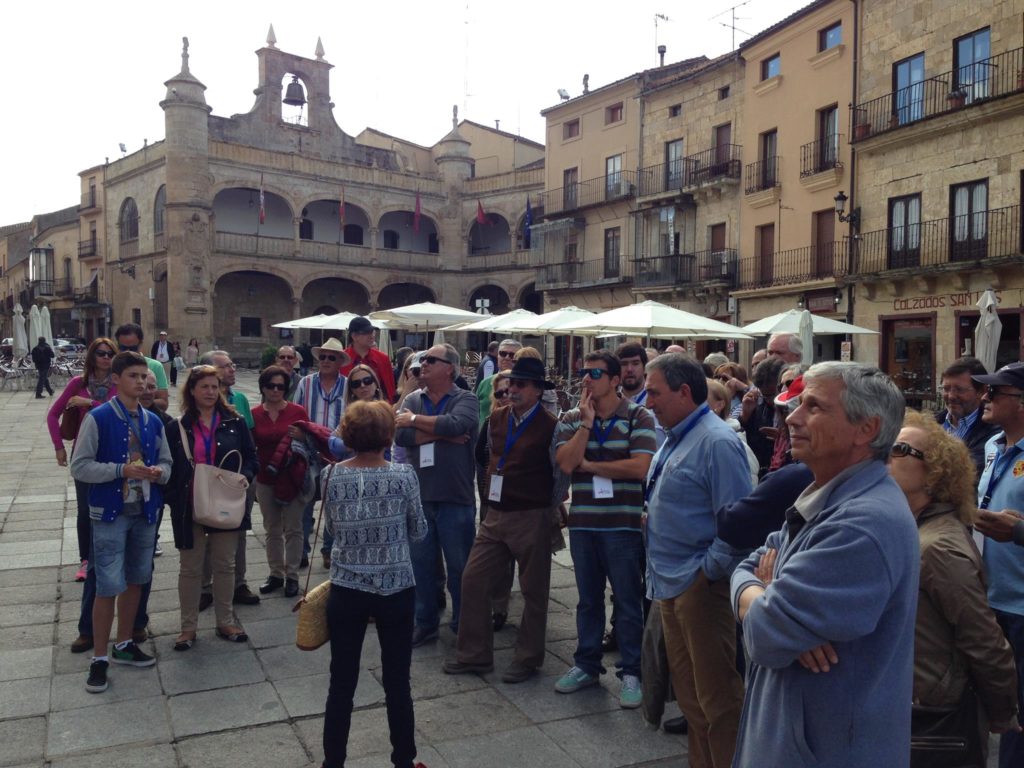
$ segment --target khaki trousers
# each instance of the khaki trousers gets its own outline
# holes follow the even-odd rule
[[[514,663],[531,668],[539,668],[544,661],[547,614],[551,569],[550,507],[519,511],[506,511],[490,508],[479,528],[462,577],[462,592],[456,655],[458,661],[470,664],[493,664],[493,643],[492,598],[498,586],[508,578],[509,567],[513,559],[519,566],[519,579],[524,605],[515,647]]]
[[[246,554],[246,531],[240,531],[236,546],[234,572],[234,585],[235,589],[246,584],[247,561]],[[208,558],[203,562],[202,579],[202,593],[212,593],[212,568]],[[255,481],[248,486],[246,501],[246,514],[251,516],[255,498]]]
[[[261,483],[255,483],[255,491],[263,521],[266,537],[266,548],[270,577],[298,580],[298,570],[302,555],[303,541],[302,516],[306,503],[299,498],[284,506],[274,500],[273,486]]]
[[[702,570],[696,580],[687,590],[674,598],[660,601],[665,643],[673,688],[679,705],[689,724],[688,737],[689,764],[694,768],[728,768],[732,763],[744,693],[742,680],[736,669],[736,628],[730,603],[728,578],[710,584]]]
[[[236,547],[241,535],[239,531],[222,532],[207,534],[202,526],[193,523],[193,549],[180,550],[179,593],[182,632],[191,632],[197,629],[204,557],[208,557],[212,572],[212,591],[217,627],[239,626],[232,607],[234,588],[234,571]]]

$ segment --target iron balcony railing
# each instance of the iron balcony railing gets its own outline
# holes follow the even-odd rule
[[[738,288],[743,289],[765,288],[844,276],[849,273],[849,239],[740,259]]]
[[[642,197],[666,193],[675,193],[681,190],[684,180],[685,158],[680,158],[674,161],[661,163],[643,168],[637,174],[638,195]]]
[[[807,177],[837,168],[842,166],[839,150],[841,139],[841,134],[832,134],[801,146],[801,168],[800,173],[801,177]]]
[[[876,98],[858,104],[851,110],[851,137],[855,142],[939,115],[956,111],[1015,93],[1024,91],[1024,48],[1017,48],[926,79]]]
[[[81,194],[81,202],[79,206],[79,210],[86,210],[96,208],[98,203],[97,190],[96,188],[92,188]]]
[[[79,303],[98,303],[98,286],[95,280],[87,285],[76,290],[74,294],[75,301]]]
[[[772,156],[747,165],[745,176],[745,194],[751,194],[778,186],[780,182],[779,173],[779,156]]]
[[[577,209],[631,198],[636,195],[636,173],[632,171],[620,171],[544,192],[544,213],[546,217]]]
[[[635,259],[634,288],[665,288],[700,283],[723,283],[729,287],[735,287],[738,267],[736,250],[732,249],[710,250],[687,254],[677,254]]]
[[[118,255],[121,260],[135,258],[139,252],[139,241],[137,237],[129,240],[121,241],[119,244]]]
[[[982,260],[1016,257],[1024,253],[1024,231],[1021,219],[1021,206],[1011,206],[928,221],[912,223],[861,234],[856,251],[855,267],[858,274],[869,274],[901,269],[931,268],[960,263],[973,265]]]
[[[54,294],[58,296],[70,296],[73,291],[72,281],[68,278],[60,278],[55,280],[54,281]]]
[[[90,239],[81,241],[78,242],[78,257],[93,257],[99,255],[98,242],[94,237]]]
[[[605,259],[582,262],[565,262],[542,265],[537,267],[536,288],[542,290],[577,287],[581,288],[613,285],[633,282],[633,260],[625,255],[620,255],[614,259]]]
[[[683,180],[682,185],[684,191],[713,183],[731,180],[737,181],[741,178],[742,168],[742,146],[733,144],[723,144],[686,157],[683,161]]]

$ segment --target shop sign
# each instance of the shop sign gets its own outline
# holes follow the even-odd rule
[[[893,303],[893,311],[915,311],[948,308],[974,308],[984,291],[965,291],[919,296],[894,298]],[[995,293],[997,300],[1001,302],[1001,291],[997,289]]]
[[[840,360],[843,362],[850,362],[852,359],[852,343],[848,341],[843,341],[840,345]]]

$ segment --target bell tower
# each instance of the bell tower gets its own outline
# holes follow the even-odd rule
[[[331,111],[334,106],[330,99],[329,74],[333,66],[325,60],[322,42],[318,37],[314,60],[285,52],[277,48],[275,35],[271,24],[268,34],[266,46],[256,51],[259,64],[259,84],[254,92],[257,98],[253,111],[267,124],[273,125],[282,122],[282,103],[300,105],[305,98],[307,113],[307,127],[313,131],[330,132],[337,129]],[[292,79],[285,88],[281,86],[287,75]]]

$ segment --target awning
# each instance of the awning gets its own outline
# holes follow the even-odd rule
[[[543,235],[573,229],[584,229],[587,221],[583,218],[576,218],[570,217],[566,218],[558,219],[531,225],[530,229],[531,235]]]

